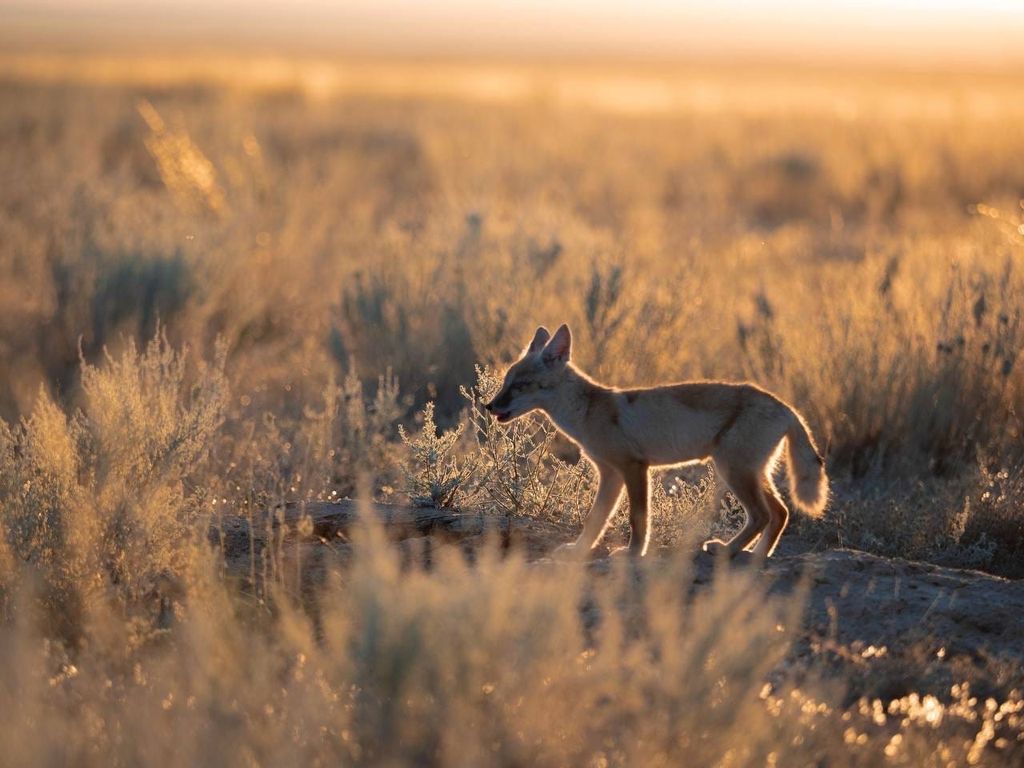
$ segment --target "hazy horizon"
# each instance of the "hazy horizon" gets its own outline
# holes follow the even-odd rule
[[[915,0],[821,3],[793,0],[782,2],[727,0],[712,7],[647,0],[631,4],[627,12],[618,3],[575,0],[471,3],[460,0],[443,0],[430,4],[396,0],[349,0],[342,4],[311,0],[289,3],[228,0],[213,7],[196,1],[44,0],[31,3],[0,0],[0,41],[10,49],[102,49],[117,51],[156,47],[171,50],[209,47],[291,53],[385,55],[688,59],[703,57],[878,61],[962,65],[997,65],[1020,61],[1024,26],[1024,4],[1006,1]]]

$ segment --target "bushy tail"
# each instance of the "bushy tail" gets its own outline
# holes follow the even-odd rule
[[[823,459],[818,451],[808,428],[801,415],[793,410],[793,417],[786,434],[788,459],[787,463],[790,489],[798,508],[811,517],[820,518],[828,501],[829,486]]]

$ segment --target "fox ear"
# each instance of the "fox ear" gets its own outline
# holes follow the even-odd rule
[[[532,340],[527,350],[527,354],[532,354],[541,350],[551,337],[550,333],[544,326],[538,327]]]
[[[547,363],[565,363],[569,361],[571,353],[571,333],[567,324],[562,324],[545,348],[542,354],[543,360]]]

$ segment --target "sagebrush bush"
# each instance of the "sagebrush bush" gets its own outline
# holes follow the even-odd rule
[[[471,437],[469,448],[477,464],[474,481],[475,503],[498,513],[581,523],[594,489],[595,476],[589,462],[581,461],[578,450],[563,439],[546,419],[531,415],[506,425],[498,424],[483,407],[496,394],[501,382],[497,372],[478,366],[476,383],[472,388],[462,387],[462,394],[467,403],[466,419]]]
[[[208,513],[203,504],[209,493],[203,463],[221,424],[227,393],[223,353],[190,373],[185,355],[172,349],[159,335],[140,354],[130,342],[121,357],[108,359],[104,366],[82,365],[82,408],[68,415],[43,391],[32,413],[13,429],[4,425],[0,488],[4,489],[3,534],[9,553],[41,581],[42,601],[52,620],[75,638],[89,618],[81,612],[108,599],[128,612],[145,609],[145,597],[186,578]]]

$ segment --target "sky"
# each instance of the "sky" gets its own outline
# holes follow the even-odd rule
[[[660,0],[383,0],[213,0],[0,0],[0,42],[21,47],[82,47],[97,46],[232,47],[332,53],[523,57],[527,56],[692,58],[705,56],[790,58],[816,57],[988,62],[1024,60],[1024,0],[720,0],[706,3]]]

